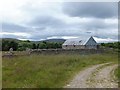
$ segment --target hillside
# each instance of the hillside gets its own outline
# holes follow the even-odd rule
[[[44,42],[42,41],[49,42],[58,43],[62,43],[66,40],[64,39],[45,39],[47,40],[37,41],[31,41],[29,42],[37,43]],[[29,41],[27,40],[22,40],[11,38],[0,38],[0,42],[2,40],[15,41],[19,42],[22,41]]]
[[[0,41],[1,42],[0,46],[0,50],[7,51],[8,51],[12,46],[13,50],[18,51],[16,50],[21,51],[26,50],[26,48],[35,49],[42,49],[57,48],[62,48],[61,45],[62,47],[62,43],[66,40],[62,39],[50,39],[42,41],[33,41],[25,40],[21,40],[10,38],[1,38]]]
[[[66,40],[64,39],[48,39],[43,41],[50,42],[54,42],[59,43],[57,42],[62,43]]]
[[[20,40],[13,38],[0,38],[0,42],[2,40],[14,41],[20,41]]]

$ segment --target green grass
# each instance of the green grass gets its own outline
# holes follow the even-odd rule
[[[119,68],[117,68],[114,73],[115,73],[116,80],[118,80],[118,84],[120,85],[120,72]],[[120,86],[119,85],[119,87],[120,87]]]
[[[2,89],[2,52],[0,50],[0,89]]]
[[[115,74],[116,78],[119,78],[120,74],[120,70],[119,72],[118,69],[119,68],[115,69]]]
[[[81,70],[89,66],[98,64],[103,63],[109,62],[113,62],[117,63],[118,59],[118,58],[117,54],[112,54],[108,53],[110,54],[100,54],[82,55],[65,55],[61,54],[57,55],[36,55],[26,56],[11,58],[12,59],[7,58],[3,58],[2,64],[2,68],[3,72],[2,73],[3,75],[2,80],[2,84],[3,88],[19,88],[17,87],[24,88],[60,88],[67,84],[73,77],[76,74]]]

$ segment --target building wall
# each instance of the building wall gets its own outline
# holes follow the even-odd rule
[[[97,42],[92,38],[90,38],[85,45],[88,45],[93,46],[93,45],[97,46]]]
[[[83,45],[62,45],[62,49],[85,49],[85,46]]]
[[[62,49],[97,49],[99,47],[96,45],[75,45],[77,46],[73,45],[62,45]]]
[[[97,49],[97,45],[85,45],[85,48],[88,49]]]
[[[98,47],[98,45],[96,41],[91,37],[87,42],[85,45],[85,48],[88,49],[97,49]]]

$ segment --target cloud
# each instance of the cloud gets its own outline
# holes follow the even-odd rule
[[[28,30],[28,28],[24,26],[15,24],[13,23],[9,23],[5,22],[7,23],[3,22],[2,25],[2,31],[5,32],[10,32],[10,33],[18,31],[19,32],[27,32]]]
[[[94,37],[94,39],[99,43],[103,43],[101,42],[107,43],[108,41],[111,42],[117,42],[119,40],[117,39],[105,38],[100,38]]]
[[[117,3],[113,2],[115,3],[111,2],[70,2],[68,3],[69,2],[65,3],[63,9],[65,14],[68,14],[69,16],[76,17],[88,17],[103,18],[110,18],[117,17],[117,13],[118,11],[117,9],[118,3],[116,2]]]
[[[2,36],[2,38],[10,38],[21,39],[19,38],[26,39],[30,39],[30,37],[31,35],[27,33],[15,32],[16,33],[4,32],[0,32],[0,36]]]
[[[89,30],[96,29],[94,30],[103,29],[116,29],[118,27],[117,22],[118,22],[117,19],[110,20],[111,19],[99,19],[93,18],[92,20],[86,23],[82,23],[84,24],[82,26],[87,29]],[[112,23],[108,22],[111,21]],[[115,23],[114,21],[115,20]],[[113,21],[113,22],[112,22],[112,21]]]
[[[12,33],[8,32],[1,32],[0,35],[3,35],[4,38],[4,35],[12,35],[10,36],[14,35],[13,36],[26,37],[30,37],[30,34],[26,33],[16,32]]]
[[[50,27],[54,28],[63,27],[65,26],[65,22],[62,20],[58,18],[48,15],[44,15],[44,16],[35,17],[32,21],[27,24],[38,27],[44,27],[45,30],[45,27]]]
[[[85,3],[80,2],[74,3],[76,2],[65,2],[67,3],[61,2],[41,2],[41,0],[36,0],[36,2],[33,0],[21,0],[15,1],[17,0],[11,0],[11,2],[6,5],[5,5],[7,0],[3,0],[4,4],[2,5],[5,9],[5,11],[1,12],[3,16],[3,22],[0,18],[0,22],[2,22],[2,29],[3,33],[0,33],[5,37],[18,38],[22,40],[28,39],[31,40],[42,40],[52,38],[62,38],[66,39],[79,37],[80,38],[86,38],[92,36],[97,36],[100,38],[110,40],[106,38],[117,39],[118,33],[118,28],[117,30],[118,24],[117,13],[116,8],[117,4],[115,3],[96,3],[98,2],[93,3],[89,2]]]
[[[58,39],[56,38],[60,39],[58,38],[64,39],[68,39],[79,38],[76,36],[53,36],[51,37],[46,38],[49,39]]]

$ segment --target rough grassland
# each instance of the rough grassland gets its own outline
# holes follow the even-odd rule
[[[117,82],[118,80],[119,88],[120,86],[120,71],[118,67],[115,71],[115,75]]]
[[[0,89],[2,89],[2,52],[0,50]]]
[[[111,62],[117,63],[118,59],[118,58],[117,54],[100,54],[82,55],[64,55],[60,54],[62,55],[35,55],[18,57],[10,58],[3,58],[2,63],[2,68],[3,72],[2,73],[3,75],[2,80],[2,84],[3,88],[41,88],[60,88],[62,87],[71,80],[71,78],[81,70],[91,65],[94,65],[102,63]]]

